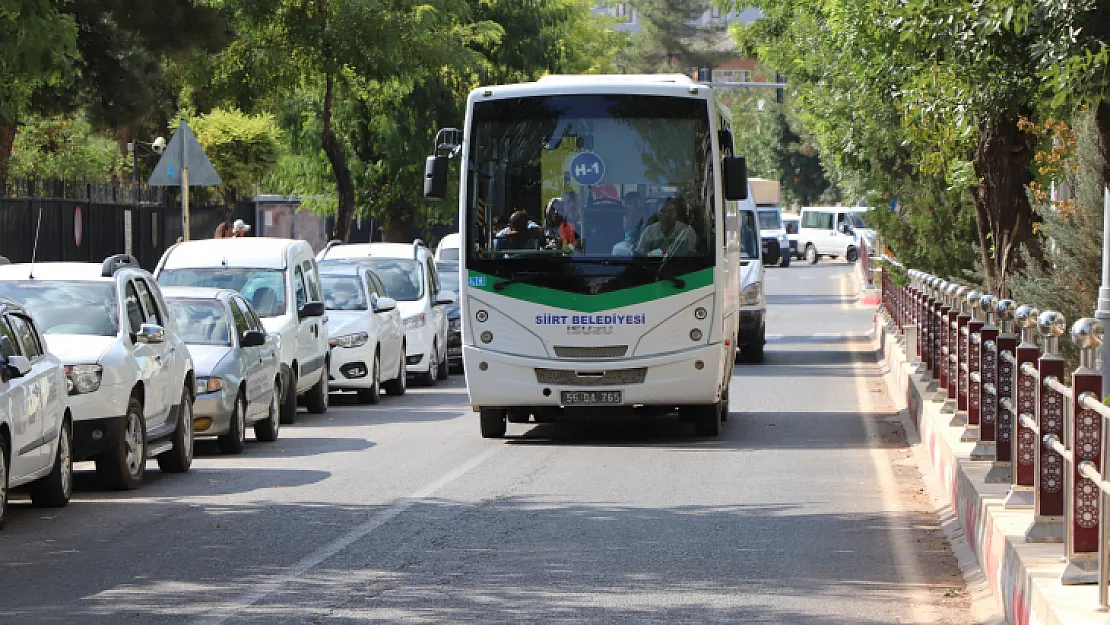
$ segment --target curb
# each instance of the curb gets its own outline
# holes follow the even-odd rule
[[[958,527],[973,552],[993,601],[1008,623],[1016,625],[1110,625],[1110,615],[1098,612],[1097,585],[1063,586],[1059,580],[1065,566],[1063,544],[1029,544],[1023,537],[1033,518],[1032,509],[1006,509],[1002,506],[1009,484],[987,484],[984,478],[992,463],[969,459],[974,443],[959,442],[963,429],[950,426],[951,415],[941,415],[941,403],[926,398],[925,385],[909,363],[894,325],[882,311],[875,318],[875,339],[880,361],[889,369],[885,379],[892,397],[898,406],[906,410],[919,435],[925,462],[921,469],[942,485],[940,497],[955,513]]]

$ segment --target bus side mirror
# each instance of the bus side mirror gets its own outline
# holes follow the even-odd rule
[[[748,178],[745,157],[729,156],[723,160],[724,195],[727,201],[740,201],[748,199]]]
[[[446,156],[437,156],[433,155],[426,158],[424,185],[424,197],[426,200],[439,201],[446,199],[449,167],[449,158]]]

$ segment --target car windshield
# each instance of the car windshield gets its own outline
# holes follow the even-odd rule
[[[171,299],[166,302],[170,315],[175,323],[178,334],[187,345],[231,346],[229,323],[226,311],[222,303],[217,300],[203,299]]]
[[[158,277],[159,284],[163,286],[187,286],[231,289],[239,292],[250,301],[260,317],[275,317],[284,314],[286,310],[286,296],[285,275],[283,270],[271,269],[236,268],[225,267],[223,268],[188,268],[163,270]]]
[[[361,310],[367,310],[368,306],[361,280],[357,275],[335,275],[321,274],[320,278],[324,292],[324,299],[327,310],[344,310],[348,311]]]
[[[757,234],[756,221],[755,215],[749,210],[744,210],[740,212],[741,224],[741,253],[740,255],[742,259],[758,259],[760,250],[761,243]]]
[[[760,228],[763,230],[770,230],[782,228],[780,213],[776,210],[772,211],[759,210],[759,214]]]
[[[46,334],[70,334],[104,336],[116,336],[119,331],[119,318],[115,282],[30,281],[0,282],[0,294],[23,304],[34,318],[41,331]]]
[[[458,265],[452,264],[443,264],[437,263],[437,269],[442,289],[453,291],[457,296],[460,291],[460,278]]]
[[[399,259],[370,258],[369,265],[382,282],[386,290],[386,295],[398,301],[418,301],[424,296],[424,273],[421,263],[415,260]]]
[[[654,281],[662,264],[675,276],[715,265],[713,158],[707,101],[699,99],[627,94],[590,94],[525,97],[477,102],[473,106],[466,199],[467,268],[507,278],[520,270],[544,275],[545,287],[592,294]]]

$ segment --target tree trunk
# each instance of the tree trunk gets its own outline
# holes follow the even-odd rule
[[[1013,270],[1021,263],[1020,252],[1024,243],[1035,259],[1040,260],[1043,255],[1032,229],[1036,216],[1025,189],[1031,180],[1030,168],[1034,157],[1036,140],[1034,136],[1019,129],[1017,125],[1019,113],[1011,112],[986,120],[980,124],[979,137],[974,164],[980,183],[973,194],[977,217],[982,259],[990,290],[1003,297],[1009,295]]]
[[[333,237],[347,243],[350,233],[350,228],[354,215],[355,204],[354,197],[354,186],[344,149],[337,139],[332,126],[332,117],[334,82],[334,74],[328,73],[326,80],[326,89],[324,102],[322,147],[330,162],[336,182],[338,195],[338,206]]]
[[[1,191],[8,178],[10,160],[14,145],[14,141],[18,130],[18,124],[13,120],[8,121],[0,121],[0,189]]]

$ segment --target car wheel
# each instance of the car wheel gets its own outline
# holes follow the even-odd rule
[[[729,390],[727,386],[719,404],[720,414],[720,422],[727,422],[729,415]]]
[[[272,442],[278,439],[281,424],[280,411],[281,386],[280,379],[275,379],[271,399],[268,408],[267,418],[254,424],[254,431],[256,439],[263,442]]]
[[[851,247],[847,249],[845,256],[845,260],[849,263],[853,263],[857,261],[859,256],[859,252],[857,248]]]
[[[324,368],[318,381],[309,391],[306,400],[306,405],[310,413],[317,414],[322,414],[327,412],[329,404],[329,393],[327,372],[329,369],[328,363],[325,362]]]
[[[224,435],[217,437],[221,451],[226,454],[237,454],[242,453],[245,447],[245,427],[246,429],[245,417],[247,406],[246,401],[241,393],[237,396],[233,412],[230,419],[229,431]]]
[[[3,437],[0,437],[0,528],[2,530],[6,519],[9,485],[9,475],[10,457],[7,440]]]
[[[805,255],[806,260],[811,264],[817,264],[819,258],[817,252],[816,248],[811,244],[806,246]]]
[[[448,359],[447,358],[446,351],[441,356],[438,365],[437,375],[439,380],[448,380],[450,375]]]
[[[125,418],[125,424],[119,441],[110,449],[100,454],[95,458],[96,472],[102,483],[108,488],[114,490],[128,490],[138,488],[144,478],[146,461],[146,433],[142,405],[137,398],[133,397],[129,401]]]
[[[405,394],[407,390],[407,376],[405,360],[406,346],[402,344],[397,374],[397,377],[384,383],[383,388],[390,396],[401,396]]]
[[[380,353],[376,352],[373,363],[372,382],[372,386],[367,389],[359,389],[357,392],[359,402],[366,404],[377,404],[380,400]]]
[[[792,255],[789,252],[782,254],[779,265],[780,267],[785,268],[789,267],[791,262]]]
[[[72,432],[70,424],[68,420],[62,422],[58,442],[53,468],[49,474],[31,484],[29,494],[34,505],[42,507],[62,507],[68,503],[72,494],[73,474],[72,447]]]
[[[763,363],[765,356],[765,331],[760,333],[756,341],[742,348],[741,351],[744,361],[750,363]]]
[[[297,403],[297,381],[295,375],[290,375],[289,381],[290,385],[288,389],[285,389],[285,396],[281,406],[280,415],[280,423],[286,425],[295,423],[298,408]]]
[[[504,437],[507,427],[506,421],[507,411],[503,409],[480,409],[481,434],[483,438],[500,438]]]
[[[699,436],[715,437],[719,436],[721,428],[720,411],[718,402],[711,404],[699,405],[688,407],[686,410],[692,414],[695,428],[695,433]]]
[[[182,473],[189,470],[193,457],[193,400],[188,388],[185,388],[182,395],[177,426],[172,436],[172,446],[170,450],[158,455],[156,459],[161,471],[167,473]]]
[[[438,378],[438,346],[434,343],[429,356],[428,370],[420,375],[419,383],[423,386],[432,387],[436,386]]]

